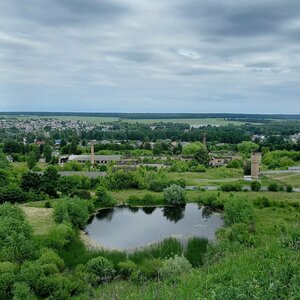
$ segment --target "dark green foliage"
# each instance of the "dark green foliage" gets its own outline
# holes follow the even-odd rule
[[[92,199],[91,193],[87,190],[76,190],[69,196],[73,197],[77,197],[83,199],[89,200]]]
[[[69,223],[76,228],[83,228],[89,216],[89,214],[88,207],[86,202],[78,198],[63,198],[58,201],[54,207],[54,214],[53,212],[54,220],[58,223]]]
[[[36,247],[35,243],[33,239],[32,232],[31,228],[24,215],[20,208],[17,207],[10,204],[4,204],[0,206],[0,261],[6,261],[15,262],[19,263],[25,260],[30,259],[35,255]]]
[[[271,205],[271,204],[268,198],[264,197],[260,197],[254,200],[255,207],[256,205],[259,208],[263,208],[270,207]]]
[[[251,184],[251,190],[254,191],[259,191],[261,189],[261,185],[260,182],[256,181],[252,181]]]
[[[246,161],[244,164],[243,171],[244,171],[244,175],[251,175],[251,163],[250,161]]]
[[[26,201],[27,199],[27,195],[23,191],[21,188],[14,186],[6,186],[1,188],[0,189],[0,204],[5,203],[3,202],[18,203],[22,203]]]
[[[42,181],[41,190],[47,194],[51,196],[57,197],[57,191],[58,181],[60,177],[60,176],[57,170],[54,166],[49,166],[45,171],[42,176]]]
[[[290,193],[293,192],[293,186],[289,184],[289,185],[286,186],[286,192]]]
[[[22,173],[21,182],[21,187],[24,191],[28,191],[39,192],[41,188],[41,184],[42,180],[41,179],[41,175],[31,172],[27,172],[23,174]]]
[[[31,170],[32,169],[36,166],[37,162],[37,160],[36,153],[32,151],[32,152],[29,153],[26,161],[29,169]]]
[[[221,186],[221,190],[226,192],[230,192],[235,191],[235,192],[242,191],[242,185],[239,183],[226,183]]]
[[[100,282],[106,282],[112,279],[113,276],[115,272],[113,263],[109,260],[104,257],[100,256],[94,258],[87,262],[87,271],[97,276],[97,281]]]
[[[186,249],[185,254],[185,256],[192,265],[192,266],[197,267],[203,265],[203,261],[204,255],[207,249],[208,244],[208,240],[203,238],[193,237],[188,240]]]
[[[111,195],[104,187],[101,186],[97,189],[96,194],[95,203],[97,207],[112,207],[116,205],[116,202]]]
[[[203,147],[200,147],[202,148],[198,149],[194,156],[194,157],[200,165],[202,165],[208,167],[210,161],[210,157],[207,150]]]
[[[283,186],[282,186],[276,182],[273,182],[269,184],[268,189],[268,190],[272,192],[276,192],[283,191],[284,190]]]
[[[254,218],[254,213],[253,208],[250,201],[242,197],[238,198],[239,197],[231,197],[225,202],[224,209],[224,216],[225,224],[228,226],[237,223],[244,223],[249,224],[253,222]]]
[[[51,208],[52,206],[51,207],[51,203],[48,199],[45,203],[44,207],[47,208]]]

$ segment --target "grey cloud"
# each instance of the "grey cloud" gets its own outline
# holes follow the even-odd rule
[[[286,110],[292,106],[300,111],[298,95],[300,91],[300,48],[299,43],[300,21],[300,2],[295,0],[185,0],[150,1],[146,0],[26,0],[0,1],[0,109],[31,109],[70,110],[119,111],[216,111],[234,111],[241,109],[250,112],[266,112],[267,104],[263,103],[267,98],[270,110],[278,110],[284,97]]]

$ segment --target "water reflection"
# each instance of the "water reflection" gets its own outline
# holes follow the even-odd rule
[[[128,249],[141,246],[160,241],[171,236],[182,240],[193,236],[210,239],[214,239],[216,230],[223,226],[223,221],[220,215],[212,213],[209,209],[200,207],[196,204],[187,204],[186,206],[174,207],[118,207],[111,209],[105,209],[100,211],[87,222],[86,230],[92,239],[105,247],[110,248]]]
[[[156,207],[143,207],[142,210],[146,213],[144,214],[150,215],[155,211]]]
[[[176,223],[182,219],[184,217],[185,205],[181,206],[173,207],[164,207],[163,210],[163,216],[164,216],[169,220],[175,223]]]
[[[112,220],[115,210],[116,209],[110,208],[109,209],[105,209],[101,210],[95,215],[98,221],[99,220],[105,220],[109,222]]]

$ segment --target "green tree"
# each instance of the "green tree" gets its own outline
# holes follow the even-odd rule
[[[164,195],[164,199],[165,199],[167,203],[174,205],[180,205],[185,204],[185,190],[180,186],[173,184],[169,187],[164,189],[163,191]]]
[[[182,151],[184,155],[195,155],[199,149],[204,148],[203,144],[200,142],[194,142],[192,143],[191,143],[183,147],[183,151]]]
[[[44,150],[44,154],[46,162],[49,163],[51,161],[52,155],[52,149],[49,145],[45,145]]]
[[[23,173],[21,177],[21,188],[25,191],[30,191],[37,192],[40,190],[41,186],[41,175],[31,172],[25,172],[27,173]]]
[[[6,261],[20,263],[26,260],[31,259],[35,256],[36,249],[31,227],[26,219],[24,214],[20,208],[11,204],[8,203],[0,205],[0,261]]]
[[[237,146],[238,152],[242,154],[244,156],[248,158],[251,154],[252,153],[258,150],[259,147],[260,146],[255,143],[250,141],[243,141],[243,142],[238,144]]]
[[[87,205],[85,201],[78,198],[62,198],[64,199],[60,199],[54,207],[54,220],[58,223],[69,223],[76,228],[83,228],[89,216],[88,206]]]
[[[210,157],[207,150],[203,147],[198,149],[194,156],[198,163],[207,167],[209,166],[210,158]]]
[[[34,168],[35,167],[37,163],[37,159],[36,154],[34,151],[31,151],[28,155],[26,162],[27,162],[28,167],[30,170]]]

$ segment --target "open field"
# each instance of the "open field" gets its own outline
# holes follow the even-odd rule
[[[271,180],[276,181],[280,183],[285,185],[289,184],[296,188],[300,187],[300,173],[289,173],[283,174],[277,173],[279,174],[270,174],[265,177],[269,178]]]
[[[203,125],[203,126],[207,125],[211,125],[218,126],[216,125],[222,126],[230,124],[236,125],[240,125],[245,124],[245,122],[235,121],[228,121],[222,118],[207,118],[203,119],[123,119],[121,120],[126,122],[133,123],[139,123],[150,124],[162,122],[167,123],[185,123],[191,125]]]
[[[73,120],[86,121],[98,125],[108,122],[122,121],[130,123],[137,123],[150,124],[162,122],[165,123],[185,123],[191,125],[200,125],[204,126],[209,125],[220,126],[224,126],[230,124],[237,125],[237,126],[245,124],[245,122],[235,121],[229,121],[222,118],[215,118],[183,119],[130,119],[113,117],[81,116],[49,116],[25,115],[18,115],[14,116],[8,116],[13,117],[22,120],[33,119],[54,118],[60,120]]]
[[[42,208],[32,207],[21,205],[22,208],[25,213],[28,220],[33,229],[35,235],[42,235],[47,234],[50,229],[55,225],[54,221],[52,217],[52,209],[50,208]]]

